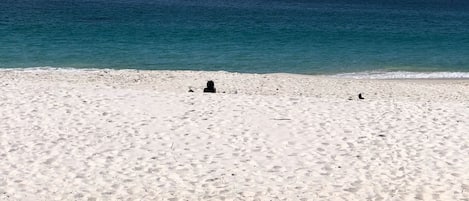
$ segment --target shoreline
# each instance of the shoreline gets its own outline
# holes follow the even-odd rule
[[[18,71],[25,72],[34,71],[38,72],[43,71],[66,71],[64,72],[79,71],[91,72],[98,71],[109,71],[146,72],[217,72],[237,74],[246,74],[267,75],[278,74],[282,75],[303,76],[328,77],[333,78],[353,79],[362,80],[440,80],[438,79],[449,80],[462,80],[469,79],[469,71],[465,72],[466,71],[387,71],[383,70],[361,71],[345,73],[341,72],[320,74],[316,73],[309,74],[305,73],[291,73],[277,72],[263,73],[241,72],[217,70],[161,70],[143,69],[125,68],[121,69],[109,68],[85,68],[63,67],[51,67],[47,66],[45,67],[28,67],[6,68],[0,68],[0,72],[5,71]]]
[[[221,72],[171,71],[132,72],[130,71],[63,71],[0,71],[0,200],[259,200],[360,200],[373,199],[396,200],[460,200],[469,197],[469,104],[469,80],[363,80],[283,74],[245,74]],[[215,81],[216,94],[201,93],[208,79]],[[357,93],[364,93],[364,101],[357,98]],[[188,92],[189,87],[194,89],[193,93]]]
[[[208,80],[213,80],[218,93],[257,95],[292,96],[301,96],[321,98],[330,98],[346,100],[350,98],[355,99],[359,93],[364,93],[369,99],[390,100],[430,100],[438,102],[450,101],[454,99],[469,100],[469,79],[360,79],[326,76],[281,73],[263,74],[235,73],[223,71],[175,71],[143,70],[104,70],[98,69],[74,70],[61,69],[55,70],[48,69],[20,70],[0,71],[0,76],[5,83],[8,79],[18,79],[35,82],[39,81],[105,85],[120,88],[145,89],[162,92],[186,93],[191,89],[200,94]]]

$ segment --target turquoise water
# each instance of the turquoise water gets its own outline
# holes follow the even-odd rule
[[[50,67],[188,70],[218,70],[261,73],[278,72],[313,74],[330,74],[369,71],[428,71],[469,72],[469,1],[455,0],[389,0],[385,1],[351,0],[308,1],[304,0],[241,0],[237,1],[221,0],[113,0],[0,0],[0,68]]]

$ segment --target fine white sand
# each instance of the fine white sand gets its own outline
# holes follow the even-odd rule
[[[103,70],[85,71],[62,70],[2,70],[0,74],[0,200],[260,200],[469,200],[469,80],[363,80],[282,74],[255,75],[220,72],[126,71]],[[202,90],[207,80],[214,80],[219,94],[203,94]],[[357,100],[358,93],[364,93],[365,100]],[[193,87],[194,93],[188,93],[189,87]]]

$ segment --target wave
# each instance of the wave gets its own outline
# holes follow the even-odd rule
[[[419,72],[397,71],[393,72],[371,71],[363,71],[365,72],[343,73],[333,75],[333,77],[347,78],[360,79],[469,79],[469,72]]]
[[[39,72],[58,71],[69,72],[73,72],[88,71],[86,72],[95,71],[141,71],[138,69],[122,69],[102,68],[85,68],[65,67],[57,67],[47,66],[44,66],[40,67],[25,67],[5,68],[0,68],[0,72],[3,71],[13,71],[30,72],[41,73]]]
[[[469,72],[421,72],[399,71],[362,71],[364,72],[341,73],[326,76],[333,77],[341,78],[364,79],[469,79]],[[52,71],[73,72],[81,72],[85,71],[89,72],[98,71],[128,71],[132,72],[139,71],[153,71],[153,70],[124,68],[123,69],[101,68],[85,68],[63,67],[59,67],[46,66],[42,67],[33,67],[11,68],[0,68],[0,72],[3,71],[20,71],[24,72],[45,73]],[[156,71],[181,71],[179,70],[171,70],[155,70]]]

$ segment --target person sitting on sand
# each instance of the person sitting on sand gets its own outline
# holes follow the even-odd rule
[[[204,88],[204,93],[216,93],[216,89],[214,87],[214,82],[210,80],[210,81],[207,82],[207,86],[208,87]]]

